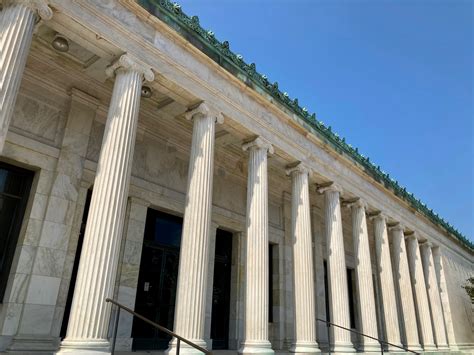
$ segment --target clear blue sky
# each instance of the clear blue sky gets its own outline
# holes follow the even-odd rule
[[[405,0],[292,0],[180,0],[179,4],[187,15],[198,15],[204,28],[214,31],[219,40],[229,40],[232,51],[242,55],[247,62],[256,62],[259,73],[266,74],[271,81],[278,81],[280,89],[299,99],[299,103],[307,108],[363,153],[457,228],[470,239],[474,241],[474,216],[473,87],[473,2],[456,0],[437,1]]]

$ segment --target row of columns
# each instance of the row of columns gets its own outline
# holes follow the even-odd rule
[[[129,55],[122,55],[107,71],[115,80],[99,159],[67,334],[59,352],[102,353],[109,351],[108,330],[110,306],[103,301],[112,296],[118,261],[137,125],[141,87],[144,80],[153,81],[154,75],[150,68]],[[447,344],[444,314],[448,314],[440,297],[438,283],[443,284],[444,276],[436,269],[430,243],[424,243],[420,249],[416,235],[405,236],[401,225],[390,228],[393,235],[390,251],[386,216],[379,214],[373,217],[374,225],[377,273],[380,284],[385,340],[397,345],[402,344],[399,324],[403,324],[407,346],[411,350],[423,350],[447,349]],[[222,115],[203,103],[186,114],[194,122],[180,259],[174,331],[184,337],[204,347],[209,235],[211,220],[215,122],[222,122]],[[245,299],[245,336],[240,354],[273,353],[268,337],[268,201],[267,156],[273,152],[273,147],[260,136],[242,146],[249,153],[246,220],[247,252]],[[319,353],[317,341],[309,193],[309,169],[300,163],[287,168],[292,180],[292,216],[295,335],[291,351],[297,353]],[[40,19],[50,19],[53,13],[44,0],[16,0],[6,2],[0,16],[2,35],[0,42],[0,154],[3,147],[36,22]],[[333,183],[319,188],[325,199],[325,225],[331,322],[350,328],[344,243],[341,212],[341,188]],[[366,216],[366,206],[361,199],[347,203],[352,211],[352,218],[357,290],[359,294],[362,332],[377,338],[375,305]],[[349,332],[331,326],[331,351],[336,352],[354,352]],[[378,351],[378,343],[365,337],[361,342],[364,351]],[[397,288],[403,317],[398,318],[395,287]],[[190,347],[182,351],[193,352]],[[173,342],[169,351],[174,352]]]

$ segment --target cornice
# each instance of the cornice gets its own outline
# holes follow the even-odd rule
[[[321,121],[317,120],[315,113],[311,113],[304,107],[300,105],[297,98],[291,99],[287,93],[280,90],[277,82],[271,82],[266,75],[261,74],[257,71],[255,63],[247,64],[242,56],[232,52],[228,41],[221,42],[216,38],[214,33],[201,27],[198,16],[190,17],[184,13],[179,4],[173,3],[168,0],[137,0],[138,4],[172,28],[188,41],[214,61],[260,94],[264,93],[270,96],[279,104],[286,108],[302,121],[303,126],[314,133],[321,139],[328,144],[338,153],[346,156],[369,176],[382,185],[422,214],[432,222],[441,227],[451,234],[470,250],[474,252],[474,244],[469,240],[452,225],[418,199],[389,175],[367,157],[360,153],[358,149],[349,144],[345,140],[332,130],[331,126],[327,126]]]

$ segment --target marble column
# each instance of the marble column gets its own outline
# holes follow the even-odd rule
[[[352,235],[354,247],[354,255],[356,282],[356,287],[358,294],[360,313],[360,320],[361,332],[370,336],[378,338],[376,311],[372,272],[372,268],[369,245],[368,233],[366,217],[366,204],[363,200],[359,199],[357,201],[351,202],[345,206],[351,208],[352,216]],[[364,337],[360,337],[361,352],[380,352],[380,343],[376,340]]]
[[[238,354],[274,354],[268,339],[268,272],[268,248],[268,189],[267,166],[267,155],[273,153],[273,146],[261,137],[257,138],[243,145],[243,151],[249,151],[248,172],[246,229],[247,233],[247,251],[245,302],[244,338]]]
[[[401,341],[397,308],[394,280],[393,279],[391,259],[385,214],[380,213],[373,217],[374,225],[376,260],[379,281],[380,285],[382,310],[384,322],[385,334],[385,341],[398,346],[402,346]],[[392,346],[388,346],[388,351],[399,351],[402,350]]]
[[[108,329],[111,306],[104,301],[108,297],[113,297],[126,205],[128,194],[139,109],[141,88],[143,79],[152,81],[154,77],[152,70],[128,55],[123,55],[106,71],[109,76],[115,75],[115,81],[107,118],[95,180],[78,272],[76,284],[66,338],[61,345],[60,353],[91,354],[109,352]]]
[[[401,322],[403,326],[404,333],[407,349],[418,352],[422,350],[419,339],[413,294],[410,278],[410,274],[406,249],[403,225],[398,224],[389,228],[392,235],[392,252],[395,281],[395,283],[401,306]]]
[[[188,174],[188,182],[180,252],[180,257],[175,310],[174,329],[176,333],[202,347],[206,347],[205,334],[206,300],[209,260],[209,255],[211,224],[215,133],[215,122],[223,123],[223,118],[221,114],[209,108],[206,103],[201,103],[198,107],[188,112],[186,118],[193,121],[193,131],[191,151]],[[182,342],[181,347],[181,353],[200,353],[199,351]],[[169,351],[173,352],[176,341],[172,340]]]
[[[212,349],[211,329],[212,317],[213,295],[214,270],[215,262],[215,255],[216,237],[218,226],[219,225],[211,221],[210,236],[209,250],[208,267],[208,274],[206,296],[206,307],[205,330],[205,337],[204,339],[206,343],[207,349]]]
[[[443,311],[444,318],[449,346],[451,351],[458,351],[459,349],[456,343],[451,313],[449,298],[445,276],[444,271],[444,267],[443,256],[440,247],[436,245],[432,250],[435,268],[436,272]]]
[[[7,133],[14,109],[16,99],[19,89],[30,47],[35,25],[38,20],[48,20],[52,18],[53,13],[47,4],[46,0],[12,0],[3,2],[3,9],[0,13],[0,31],[1,35],[0,40],[0,154],[2,153]]]
[[[447,342],[445,325],[444,320],[443,313],[438,285],[432,252],[432,244],[429,242],[424,242],[420,247],[426,287],[427,287],[428,296],[433,322],[433,327],[435,338],[435,342],[439,351],[444,351],[449,350]]]
[[[350,320],[348,294],[347,274],[346,267],[340,201],[340,194],[343,190],[336,184],[332,183],[331,185],[318,188],[319,193],[323,193],[325,200],[325,229],[327,252],[328,294],[329,309],[331,322],[346,328],[350,328]],[[350,332],[336,327],[331,327],[330,342],[331,352],[339,353],[354,352],[355,350],[351,341],[351,336]]]
[[[290,347],[290,352],[308,354],[320,352],[316,339],[315,287],[314,282],[311,227],[309,192],[309,169],[300,162],[298,165],[289,167],[286,174],[291,175],[292,183],[292,205],[291,224],[293,257],[294,295],[294,344]]]
[[[418,241],[417,236],[413,233],[406,237],[406,244],[412,287],[414,295],[416,312],[418,321],[420,339],[423,346],[424,351],[435,351],[436,349],[434,342],[432,326],[428,301],[427,293],[423,271]]]

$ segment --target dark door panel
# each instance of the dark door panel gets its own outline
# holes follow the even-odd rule
[[[169,329],[173,329],[174,315],[179,259],[179,250],[182,226],[182,218],[154,210],[148,209],[139,275],[135,308],[136,312],[157,323]],[[132,333],[134,350],[162,350],[168,347],[170,337],[138,319],[134,319]]]
[[[213,341],[213,349],[228,349],[229,335],[230,294],[231,267],[232,249],[232,234],[228,232],[218,229],[216,236],[216,240],[213,289],[211,328],[211,338]]]
[[[21,227],[25,210],[27,203],[34,174],[33,172],[0,162],[0,304],[2,303],[17,243],[18,237]]]

